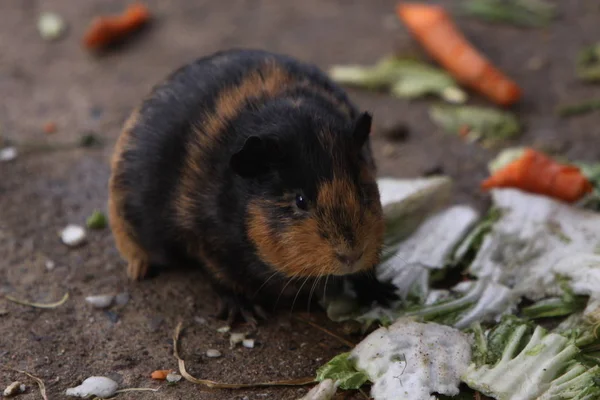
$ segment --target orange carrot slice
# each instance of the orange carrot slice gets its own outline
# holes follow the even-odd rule
[[[157,380],[165,380],[167,376],[171,371],[172,370],[155,370],[157,371],[153,371],[151,375],[151,378]]]
[[[545,195],[567,202],[575,202],[594,189],[593,186],[577,167],[570,165],[560,164],[544,154],[528,148],[520,158],[507,165],[482,182],[481,186],[483,190],[489,190],[493,188],[508,187],[518,188],[527,192]]]
[[[90,25],[83,39],[83,45],[89,49],[100,49],[123,39],[146,24],[150,18],[150,13],[146,6],[140,3],[134,3],[127,8],[123,14],[114,16],[103,16],[95,18]]]
[[[490,61],[477,51],[457,28],[445,10],[440,6],[417,3],[403,2],[397,6],[396,11],[398,17],[407,27],[415,38],[434,59],[459,81],[486,96],[499,105],[508,106],[518,101],[521,96],[521,90],[518,85],[493,66]]]

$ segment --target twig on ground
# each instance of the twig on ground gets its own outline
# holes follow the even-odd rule
[[[192,376],[186,370],[184,361],[179,354],[179,339],[182,329],[183,323],[179,322],[175,330],[173,338],[174,354],[175,357],[178,361],[179,372],[185,379],[193,383],[204,385],[210,388],[227,389],[235,389],[259,387],[278,386],[302,386],[316,382],[314,377],[301,378],[286,380],[245,384],[240,384],[220,383],[215,381],[204,379],[199,379]]]
[[[31,374],[25,371],[16,369],[9,367],[3,367],[4,369],[19,373],[24,374],[31,378],[31,379],[35,380],[40,390],[41,395],[44,400],[48,400],[48,398],[46,392],[46,388],[44,383],[43,380],[38,377]]]
[[[325,333],[334,338],[343,344],[351,348],[352,348],[356,345],[348,340],[347,340],[331,331],[309,320],[300,317],[294,316],[294,318],[311,326]]]
[[[15,303],[19,304],[33,307],[37,308],[50,309],[56,308],[62,305],[67,301],[70,293],[66,292],[62,299],[56,302],[52,303],[40,303],[30,302],[25,300],[21,300],[8,295],[3,296],[8,300]]]

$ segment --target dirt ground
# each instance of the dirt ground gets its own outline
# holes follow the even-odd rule
[[[170,386],[148,379],[151,370],[176,368],[171,336],[179,320],[184,322],[182,353],[191,375],[221,381],[240,383],[312,376],[319,365],[347,348],[335,339],[283,312],[258,328],[255,349],[229,348],[228,335],[216,332],[224,324],[213,317],[217,299],[198,272],[171,273],[135,285],[127,282],[124,267],[108,230],[90,232],[87,246],[70,250],[60,243],[57,232],[69,223],[83,224],[94,209],[105,209],[109,171],[108,159],[124,118],[151,86],[178,65],[216,50],[234,46],[257,47],[284,52],[324,67],[340,63],[370,63],[395,49],[408,49],[412,43],[393,15],[396,0],[349,1],[146,0],[157,19],[154,25],[130,44],[103,57],[95,57],[82,50],[79,42],[90,19],[99,13],[118,11],[128,2],[119,0],[0,1],[0,132],[6,139],[54,144],[69,143],[92,131],[101,137],[104,145],[98,148],[22,154],[11,163],[0,163],[0,293],[39,302],[57,301],[68,291],[71,299],[56,309],[37,309],[0,300],[0,364],[27,371],[45,380],[49,399],[64,398],[64,390],[93,375],[110,376],[124,387],[161,388],[160,393],[120,393],[120,399],[295,399],[305,393],[306,388],[211,391],[186,381]],[[574,77],[574,60],[580,47],[600,39],[600,10],[596,0],[560,1],[561,17],[548,29],[531,30],[491,25],[459,18],[459,24],[471,41],[523,87],[525,97],[517,110],[527,129],[518,141],[586,161],[600,160],[600,113],[562,120],[553,115],[556,104],[592,97],[598,89],[578,83]],[[411,102],[350,90],[352,97],[363,107],[372,110],[377,124],[404,123],[411,129],[407,141],[391,143],[377,136],[374,145],[382,176],[415,177],[440,169],[456,179],[456,200],[482,206],[487,198],[477,190],[479,181],[486,176],[485,164],[495,153],[438,130],[427,117],[427,100]],[[64,16],[70,27],[64,39],[54,43],[43,42],[36,30],[37,14],[42,11],[54,11]],[[127,292],[130,298],[127,304],[106,311],[94,310],[83,299],[88,295]],[[0,388],[19,378],[30,387],[20,400],[41,398],[32,380],[18,373],[1,371]],[[321,311],[311,309],[310,318],[340,334],[341,328],[327,321]],[[57,123],[57,132],[46,136],[41,128],[48,120]],[[205,357],[208,348],[220,349],[224,356],[214,359]],[[306,312],[306,306],[296,306],[297,312]],[[48,260],[56,264],[52,270],[46,267]]]

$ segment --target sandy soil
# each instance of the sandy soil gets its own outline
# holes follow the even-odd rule
[[[0,163],[0,293],[40,302],[57,301],[67,290],[71,297],[62,307],[49,310],[36,309],[0,300],[0,364],[28,371],[45,380],[50,400],[64,398],[64,390],[91,375],[108,375],[124,387],[161,387],[160,393],[132,393],[118,395],[123,399],[294,399],[306,392],[305,388],[211,391],[184,381],[173,387],[149,380],[149,373],[156,369],[176,368],[171,337],[177,323],[183,321],[186,328],[182,341],[182,353],[193,376],[238,383],[311,376],[321,363],[347,349],[336,340],[283,312],[261,326],[256,336],[257,347],[229,349],[228,336],[215,330],[223,324],[212,316],[217,299],[198,272],[172,273],[138,284],[127,283],[124,267],[108,230],[90,232],[87,245],[72,251],[60,243],[56,232],[69,223],[83,224],[95,208],[104,209],[107,197],[108,159],[124,118],[150,86],[180,64],[216,50],[233,46],[259,47],[287,53],[326,67],[335,63],[369,63],[395,49],[408,49],[412,43],[393,15],[395,0],[348,2],[223,0],[219,1],[147,0],[158,21],[130,44],[103,57],[95,57],[82,50],[79,41],[90,19],[99,13],[121,10],[126,1],[23,0],[0,2],[0,127],[5,139],[53,144],[69,143],[92,131],[104,140],[99,148],[23,154],[12,163]],[[575,81],[573,61],[580,47],[600,38],[600,10],[595,0],[560,2],[561,18],[547,30],[526,30],[459,19],[459,23],[473,43],[524,87],[525,97],[517,111],[528,128],[518,141],[583,160],[599,160],[600,148],[596,145],[600,129],[599,113],[559,121],[552,112],[557,104],[593,96],[598,90]],[[483,206],[487,198],[478,191],[478,182],[486,176],[485,164],[495,152],[446,134],[431,124],[427,116],[427,101],[407,102],[379,94],[367,94],[352,90],[351,95],[360,105],[373,111],[378,124],[403,123],[411,129],[407,141],[393,143],[379,137],[374,142],[382,176],[414,177],[439,169],[457,179],[455,200]],[[70,25],[65,39],[51,44],[41,40],[36,30],[37,14],[42,11],[58,11]],[[86,295],[125,292],[131,296],[128,304],[105,311],[94,310],[83,301]],[[14,372],[0,372],[0,388],[19,378],[30,387],[20,400],[41,398],[31,380]],[[341,327],[328,322],[321,313],[313,309],[308,317],[340,334]],[[53,135],[45,135],[41,127],[50,120],[59,127]],[[224,355],[216,360],[205,357],[208,348],[218,348]],[[303,305],[295,307],[299,315],[307,309]],[[51,271],[45,266],[50,260],[56,265]]]

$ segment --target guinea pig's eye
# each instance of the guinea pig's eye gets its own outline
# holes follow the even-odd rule
[[[307,210],[308,206],[307,202],[304,196],[297,194],[295,199],[296,205],[299,209],[306,210]]]

